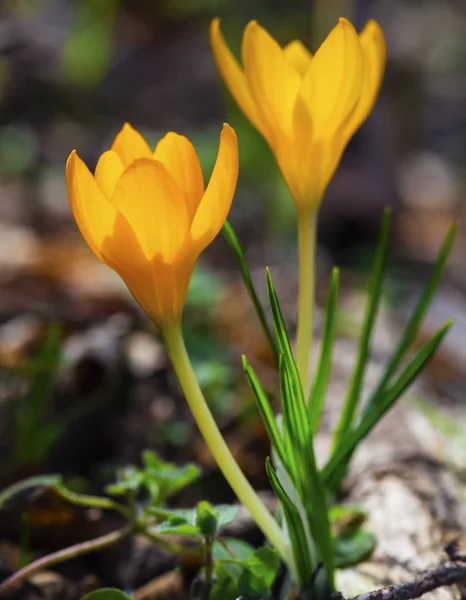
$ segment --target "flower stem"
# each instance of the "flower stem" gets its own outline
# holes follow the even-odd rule
[[[79,543],[40,558],[19,570],[0,584],[0,597],[6,593],[34,575],[54,565],[76,557],[80,555],[95,551],[114,544],[128,536],[132,531],[132,527],[128,526],[124,528],[91,540]]]
[[[268,510],[239,467],[215,422],[195,376],[184,342],[180,326],[165,327],[162,333],[168,353],[180,384],[195,420],[206,443],[224,476],[239,499],[246,507],[261,530],[269,541],[276,549],[291,570],[295,575],[294,561],[290,547],[286,544],[279,526],[277,522]]]
[[[313,334],[315,289],[315,270],[316,254],[317,210],[298,212],[299,263],[299,289],[296,356],[296,361],[302,384],[304,395],[307,396],[309,389],[309,382],[310,360]]]

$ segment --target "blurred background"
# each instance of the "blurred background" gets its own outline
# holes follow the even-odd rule
[[[462,230],[466,179],[466,3],[458,0],[165,0],[0,0],[0,487],[36,473],[59,472],[72,479],[77,490],[96,491],[113,479],[116,467],[139,461],[141,451],[149,446],[173,461],[196,460],[206,470],[199,486],[180,501],[186,505],[206,493],[213,502],[233,499],[200,440],[154,332],[117,276],[90,253],[73,222],[66,194],[64,171],[67,156],[75,148],[91,169],[126,120],[142,132],[153,146],[168,129],[187,135],[196,145],[207,178],[215,159],[222,122],[227,121],[238,131],[241,159],[239,184],[230,218],[244,246],[263,297],[265,264],[271,266],[293,332],[297,286],[296,226],[294,208],[266,144],[241,115],[221,83],[209,48],[208,27],[212,16],[220,16],[225,37],[237,53],[245,24],[254,17],[284,44],[298,37],[314,51],[340,17],[347,16],[360,30],[368,18],[377,18],[385,32],[388,50],[387,74],[372,116],[352,140],[322,206],[319,234],[318,302],[324,302],[329,271],[335,263],[344,267],[338,334],[354,342],[363,309],[365,284],[384,206],[394,207],[391,260],[387,279],[384,315],[391,319],[377,338],[375,351],[384,356],[391,344],[389,331],[402,326],[423,284],[452,219],[459,219],[460,228],[447,273],[426,325],[425,336],[452,315],[457,322],[428,376],[445,405],[461,401],[466,362],[465,241]],[[232,448],[255,486],[267,487],[263,465],[269,447],[241,372],[240,354],[244,352],[257,367],[266,385],[274,386],[272,362],[231,252],[220,238],[205,252],[193,279],[185,319],[187,342],[201,383]],[[43,548],[60,546],[86,535],[81,513],[57,505],[57,498],[42,498],[40,517],[30,521],[31,542]],[[24,504],[0,515],[0,539],[16,540]],[[56,514],[68,514],[67,536]],[[115,574],[102,577],[115,584]]]

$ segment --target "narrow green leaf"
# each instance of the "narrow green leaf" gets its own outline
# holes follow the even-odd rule
[[[278,340],[279,350],[284,356],[290,366],[294,365],[297,380],[300,381],[293,355],[292,350],[278,298],[273,282],[269,268],[266,266],[266,277],[268,293],[271,305],[272,312],[275,331]]]
[[[252,301],[274,357],[277,365],[279,360],[279,354],[276,342],[273,335],[266,318],[265,313],[256,291],[245,255],[238,238],[233,228],[227,220],[222,227],[223,234],[227,242],[232,249],[239,264],[243,279],[245,285]]]
[[[281,355],[279,363],[280,380],[285,386],[282,391],[289,385],[289,395],[285,398],[289,403],[288,407],[293,413],[293,421],[295,424],[295,428],[290,430],[290,434],[298,437],[302,444],[308,440],[309,421],[301,381],[292,350],[291,345],[277,295],[269,269],[266,269],[267,281],[267,285],[272,311],[274,326],[278,342]]]
[[[380,402],[384,397],[384,391],[405,357],[410,347],[414,341],[422,324],[425,315],[429,308],[440,281],[442,275],[452,246],[455,238],[457,227],[454,222],[450,228],[438,256],[431,276],[418,302],[406,327],[403,335],[388,363],[383,374],[376,387],[371,394],[365,410],[369,410],[372,405]],[[340,462],[338,469],[339,473],[334,473],[332,477],[334,481],[342,481],[345,475],[350,458],[350,454],[347,454],[345,460]]]
[[[294,358],[279,302],[269,270],[267,268],[267,284],[275,329],[281,354],[279,368],[285,449],[290,467],[289,474],[302,502],[311,532],[325,566],[329,585],[332,590],[334,586],[334,551],[328,514],[328,510],[325,490],[321,482],[314,455],[312,432],[299,374]]]
[[[266,471],[270,481],[273,490],[281,504],[288,528],[291,545],[293,552],[300,581],[303,585],[309,582],[312,578],[314,568],[303,523],[297,507],[293,503],[282,486],[272,465],[269,458],[266,459]]]
[[[341,483],[340,467],[357,446],[370,432],[382,417],[411,384],[433,356],[454,321],[448,321],[416,354],[402,372],[397,381],[384,391],[377,403],[372,402],[365,410],[357,427],[349,432],[341,441],[321,473],[322,480],[325,486],[332,490],[337,490]]]
[[[333,348],[336,324],[336,319],[339,279],[339,268],[333,268],[332,273],[327,300],[325,318],[322,335],[321,348],[319,360],[309,399],[308,406],[309,419],[313,435],[317,432],[319,425],[326,392],[331,372]]]
[[[312,438],[310,432],[308,443],[301,447],[300,462],[300,484],[301,496],[308,520],[310,530],[315,541],[321,558],[324,564],[329,586],[332,591],[334,588],[334,576],[335,562],[334,547],[330,522],[326,491],[323,485],[318,469],[315,457]]]
[[[266,394],[254,370],[249,364],[246,357],[243,355],[242,359],[244,371],[254,395],[258,408],[272,445],[282,463],[286,466],[287,460],[283,440],[277,425],[276,419]]]
[[[283,427],[286,450],[289,452],[304,446],[308,443],[310,430],[308,420],[307,411],[302,394],[296,393],[296,387],[293,386],[293,375],[287,362],[285,356],[280,360],[279,369],[281,406],[283,418]]]
[[[386,262],[391,212],[391,209],[386,209],[383,216],[380,238],[373,265],[372,273],[369,285],[366,308],[359,345],[357,358],[351,379],[341,412],[339,421],[335,431],[332,448],[336,448],[353,422],[354,415],[360,400],[365,373],[368,362],[371,338],[381,298],[383,275]]]
[[[456,234],[457,226],[454,222],[450,227],[442,247],[437,258],[432,274],[406,326],[402,337],[399,343],[391,357],[382,377],[373,393],[371,394],[371,398],[376,399],[387,384],[396,371],[416,337],[422,324],[424,317],[428,310],[436,292],[445,268],[447,260],[453,244]]]

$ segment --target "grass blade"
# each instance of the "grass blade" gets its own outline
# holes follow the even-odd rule
[[[304,526],[301,517],[297,508],[290,499],[280,482],[275,470],[272,465],[269,458],[266,459],[266,471],[270,481],[273,490],[281,504],[286,521],[298,573],[300,584],[304,586],[309,583],[312,579],[314,568],[307,537],[305,533]]]
[[[383,275],[387,258],[388,238],[391,214],[391,209],[386,209],[383,216],[379,243],[376,252],[368,292],[367,302],[358,351],[358,355],[346,397],[343,405],[338,424],[335,431],[333,442],[333,448],[337,447],[345,433],[352,425],[355,413],[360,400],[364,378],[369,357],[370,345],[373,330],[381,298]]]
[[[223,234],[228,244],[233,251],[240,267],[243,280],[253,304],[274,357],[277,367],[279,360],[279,355],[278,348],[270,327],[267,321],[265,313],[256,291],[245,255],[238,238],[233,228],[227,220],[222,227]]]
[[[278,298],[269,269],[266,268],[267,287],[271,306],[275,332],[278,340],[279,352],[283,355],[283,359],[286,363],[291,383],[296,401],[300,403],[299,410],[307,413],[301,381],[292,350],[283,316]]]
[[[333,348],[335,334],[337,305],[339,281],[339,268],[334,268],[332,272],[326,306],[325,318],[322,335],[321,348],[318,364],[308,403],[308,411],[310,424],[313,435],[315,435],[318,429],[326,392],[331,372]]]
[[[338,489],[341,483],[340,467],[357,446],[370,432],[382,417],[411,384],[420,372],[427,364],[439,346],[454,321],[448,321],[444,326],[440,328],[434,336],[418,351],[414,357],[401,373],[396,382],[386,389],[377,403],[373,403],[365,410],[357,427],[347,434],[342,440],[321,473],[322,480],[325,486],[333,491]]]
[[[431,304],[433,297],[436,292],[445,268],[448,257],[455,238],[457,227],[454,222],[450,227],[442,247],[437,258],[432,274],[407,324],[402,337],[389,362],[383,375],[376,388],[371,396],[375,401],[396,371],[416,337],[422,324],[425,315]]]
[[[272,445],[272,446],[286,469],[288,462],[284,444],[282,437],[277,425],[276,419],[267,396],[254,370],[249,364],[245,356],[242,357],[244,371],[254,395],[258,408],[265,426]]]

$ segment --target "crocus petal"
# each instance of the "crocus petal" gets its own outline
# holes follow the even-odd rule
[[[242,49],[243,62],[247,80],[255,100],[266,121],[267,129],[271,132],[267,139],[275,151],[280,138],[284,135],[289,135],[292,130],[292,114],[297,94],[301,84],[301,77],[291,65],[286,61],[282,49],[274,39],[261,27],[255,21],[251,21],[244,30]]]
[[[134,297],[145,311],[153,317],[159,313],[160,308],[154,292],[154,277],[150,263],[147,259],[139,243],[137,236],[122,213],[118,212],[116,217],[111,235],[105,239],[102,245],[102,260],[119,274]]]
[[[286,60],[299,74],[303,78],[311,62],[312,56],[311,52],[298,40],[294,40],[283,48],[283,53]]]
[[[116,184],[124,169],[124,166],[118,154],[111,150],[102,154],[97,164],[95,172],[95,179],[100,188],[107,198],[110,199]]]
[[[360,41],[363,49],[364,57],[364,73],[360,97],[347,125],[348,137],[351,137],[367,118],[373,107],[377,98],[382,81],[385,66],[386,54],[386,48],[383,33],[377,22],[370,19],[360,34]]]
[[[173,132],[168,132],[159,142],[156,147],[154,154],[154,158],[160,161],[164,166],[174,181],[183,192],[188,211],[190,222],[192,220],[204,193],[204,182],[201,167],[195,150],[192,144],[186,137],[177,134]]]
[[[174,261],[188,234],[189,227],[187,210],[182,193],[165,168],[161,163],[153,159],[140,158],[133,161],[126,169],[116,184],[111,200],[114,207],[123,214],[137,235],[140,245],[148,259],[152,260],[155,255],[160,255],[163,260],[169,263]]]
[[[222,79],[242,111],[252,124],[265,136],[264,124],[257,107],[254,99],[251,94],[245,75],[240,65],[231,52],[220,30],[220,18],[214,18],[211,23],[210,30],[210,38],[213,54]]]
[[[354,27],[345,19],[341,18],[339,22],[320,47],[312,60],[303,80],[299,94],[307,102],[314,124],[316,136],[329,137],[342,126],[355,107],[360,95],[364,62],[362,47]]]
[[[130,162],[136,158],[143,157],[152,157],[152,152],[144,137],[129,124],[125,123],[121,130],[117,135],[112,145],[111,150],[115,151],[119,156],[124,166],[128,166]]]
[[[238,174],[238,146],[236,133],[228,124],[224,124],[220,137],[219,150],[209,183],[195,216],[191,228],[191,233],[194,240],[198,242],[200,251],[210,243],[220,230],[225,221],[231,206],[236,186]]]
[[[289,148],[285,153],[283,160],[287,161],[289,167],[281,166],[283,172],[292,196],[298,208],[305,208],[318,203],[320,199],[316,190],[316,182],[320,168],[321,158],[320,154],[315,152],[316,141],[314,137],[314,124],[307,104],[299,94],[293,111],[293,138]]]
[[[105,239],[112,234],[113,228],[117,213],[115,209],[107,199],[84,162],[80,158],[74,150],[68,158],[66,165],[66,180],[69,199],[74,217],[81,232],[86,242],[97,257],[102,260],[101,248]]]
[[[148,262],[141,250],[134,232],[123,215],[119,214],[105,196],[87,167],[74,150],[69,156],[66,167],[66,178],[69,198],[74,217],[85,240],[96,256],[126,279],[137,277],[137,273],[142,273],[146,280],[149,273],[147,269]]]

